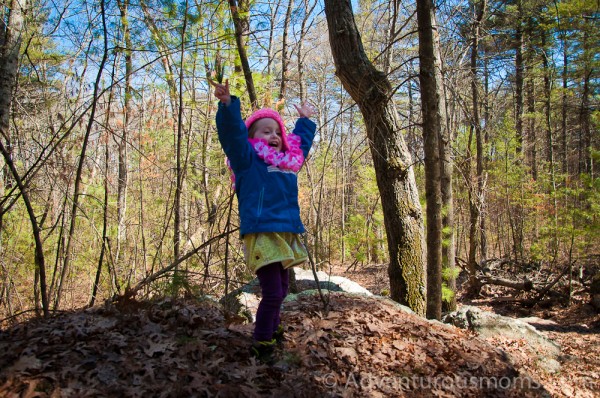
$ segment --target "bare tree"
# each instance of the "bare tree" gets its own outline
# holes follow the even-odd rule
[[[316,0],[311,4],[310,4],[309,0],[304,0],[305,13],[301,24],[300,35],[298,43],[297,58],[298,77],[299,97],[301,102],[304,102],[306,99],[306,92],[304,78],[304,57],[303,44],[306,36],[307,30],[307,25],[310,17],[313,11],[317,4]]]
[[[184,172],[182,168],[182,151],[183,129],[183,112],[184,108],[183,99],[183,94],[185,50],[185,40],[188,16],[188,1],[186,0],[183,16],[183,25],[181,30],[181,34],[179,76],[177,132],[175,144],[176,151],[175,155],[176,159],[176,182],[174,202],[174,229],[173,252],[175,261],[179,258],[180,252],[181,226],[181,202]]]
[[[519,155],[523,148],[523,121],[524,97],[523,93],[524,83],[524,62],[523,58],[524,42],[524,34],[522,25],[523,5],[523,0],[517,0],[518,16],[516,22],[515,45],[515,127],[517,142],[517,146],[516,150]]]
[[[436,73],[436,56],[440,52],[435,50],[434,29],[434,8],[432,0],[417,0],[417,16],[419,35],[419,49],[420,71],[419,76],[421,91],[423,134],[425,158],[425,183],[427,211],[427,317],[431,319],[440,319],[442,306],[442,216],[440,143],[441,127],[440,98],[443,94],[437,77],[441,74]]]
[[[108,227],[108,215],[110,186],[109,181],[110,151],[109,139],[110,131],[106,131],[105,134],[104,169],[104,191],[103,206],[102,229],[102,243],[92,291],[88,306],[91,307],[95,304],[96,297],[98,292],[103,264],[105,256],[110,259],[110,253],[107,257],[106,253],[109,246]],[[110,111],[112,104],[113,90],[110,90],[108,99],[107,110],[105,117],[105,125],[109,127]],[[113,66],[113,80],[114,78],[114,64]]]
[[[456,284],[455,259],[456,249],[455,240],[453,180],[454,164],[452,153],[452,146],[454,137],[448,103],[446,99],[446,85],[444,81],[444,68],[442,60],[439,32],[434,28],[434,44],[436,67],[436,79],[440,87],[439,106],[441,127],[439,143],[440,157],[440,176],[442,208],[442,266],[444,279],[447,287],[453,294],[442,302],[442,311],[454,311],[456,307]]]
[[[231,14],[234,24],[237,48],[244,76],[249,97],[253,108],[258,108],[258,101],[246,49],[246,38],[249,32],[249,0],[229,0]]]
[[[125,84],[123,105],[124,111],[124,117],[121,137],[118,143],[118,175],[117,198],[117,238],[115,258],[115,263],[119,263],[121,251],[121,246],[127,237],[125,221],[127,206],[128,164],[128,133],[132,112],[132,103],[133,89],[131,83],[133,72],[132,54],[133,48],[128,12],[129,0],[117,0],[117,4],[120,12],[120,19],[123,32],[123,41],[124,47],[122,51],[124,55],[125,63]]]
[[[28,5],[26,0],[13,0],[8,4],[4,4],[8,7],[8,12],[0,21],[0,77],[0,120],[0,148],[6,165],[17,185],[25,204],[32,227],[35,244],[35,255],[36,275],[39,275],[40,292],[43,312],[45,316],[49,316],[49,309],[46,282],[45,260],[42,240],[40,236],[40,227],[27,190],[11,157],[10,122],[10,115],[14,89],[16,82],[20,49],[25,28],[25,11]],[[33,290],[37,292],[37,283]],[[38,302],[36,293],[36,308]],[[5,146],[2,141],[7,142]]]
[[[289,58],[290,56],[288,52],[288,33],[291,17],[292,9],[294,5],[294,0],[289,0],[287,9],[284,21],[282,43],[282,54],[281,77],[279,95],[278,99],[281,100],[285,98],[287,86],[288,74]]]
[[[483,201],[483,190],[484,186],[483,167],[483,146],[480,116],[479,113],[480,106],[478,84],[478,76],[477,69],[479,45],[481,26],[486,7],[486,0],[482,0],[474,3],[474,18],[472,26],[471,49],[470,70],[471,68],[472,119],[469,138],[469,144],[472,140],[473,132],[475,133],[476,147],[476,169],[475,182],[472,181],[471,172],[471,156],[467,156],[467,170],[466,177],[468,180],[470,219],[469,240],[469,247],[467,265],[469,272],[469,281],[468,294],[474,296],[478,293],[481,286],[476,277],[476,260],[477,250],[480,246],[481,238],[480,224],[481,218],[481,208]],[[470,154],[470,144],[467,148],[467,153]]]
[[[108,42],[105,9],[105,1],[101,0],[100,4],[103,33],[104,45],[102,58],[98,68],[98,72],[95,80],[92,101],[92,105],[80,154],[73,191],[73,199],[71,211],[71,219],[65,247],[65,255],[62,272],[56,294],[55,309],[59,308],[62,290],[65,278],[69,272],[71,257],[71,246],[75,235],[76,221],[77,214],[79,207],[80,192],[83,175],[83,171],[89,139],[95,121],[95,117],[97,106],[97,100],[100,90],[100,85],[104,67],[108,59]]]

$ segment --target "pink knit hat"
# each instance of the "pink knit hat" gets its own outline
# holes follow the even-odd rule
[[[270,118],[276,121],[280,127],[281,135],[282,147],[283,151],[289,150],[287,139],[287,135],[285,127],[283,120],[278,112],[272,109],[268,108],[263,108],[256,111],[246,119],[245,124],[248,129],[250,129],[251,125],[255,122],[260,119],[266,118]]]

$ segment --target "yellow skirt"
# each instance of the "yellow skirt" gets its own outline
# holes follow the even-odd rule
[[[243,238],[246,263],[255,272],[260,268],[266,265],[277,262],[281,262],[284,268],[289,268],[301,264],[307,260],[308,254],[298,235],[293,233],[285,232],[267,232],[263,233],[258,233],[246,234]]]

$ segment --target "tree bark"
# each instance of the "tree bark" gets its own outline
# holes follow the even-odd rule
[[[386,75],[389,75],[391,72],[391,67],[393,56],[393,44],[395,40],[397,34],[396,30],[396,26],[398,18],[399,0],[391,0],[391,7],[389,11],[388,24],[388,30],[386,33],[387,38],[386,43],[386,47],[384,51],[383,62],[383,70]]]
[[[175,169],[176,175],[176,183],[174,199],[174,229],[173,250],[174,260],[178,259],[180,255],[181,223],[181,202],[184,172],[182,169],[182,151],[183,129],[183,111],[184,107],[183,100],[183,93],[185,50],[185,40],[187,25],[188,2],[186,0],[183,18],[184,19],[181,34],[179,85],[178,105],[177,132],[175,144],[176,153],[175,154],[176,165]]]
[[[59,284],[56,295],[55,309],[59,308],[64,279],[68,275],[71,257],[71,244],[75,233],[77,212],[79,208],[79,203],[80,189],[87,148],[93,125],[95,121],[95,115],[97,107],[97,101],[103,70],[108,58],[108,41],[105,14],[105,1],[101,0],[101,12],[103,28],[104,44],[103,54],[94,86],[91,111],[82,145],[78,166],[76,173],[73,194],[70,225],[65,248],[65,256]]]
[[[297,58],[298,76],[299,98],[302,103],[306,100],[306,92],[304,78],[304,59],[303,43],[306,36],[307,30],[307,25],[309,18],[317,4],[317,1],[313,1],[315,2],[310,5],[308,0],[304,0],[305,14],[302,21],[301,25],[300,36],[298,43]]]
[[[10,115],[14,89],[17,82],[18,62],[25,22],[25,11],[28,5],[26,0],[11,0],[9,7],[7,24],[0,27],[0,77],[0,126],[0,151],[3,156],[6,167],[15,181],[23,199],[32,227],[35,244],[34,254],[36,270],[36,275],[39,275],[39,283],[42,306],[42,311],[45,317],[49,315],[49,308],[46,281],[45,259],[42,240],[40,234],[40,226],[37,220],[26,186],[21,179],[12,159],[10,147]],[[37,289],[36,283],[33,291]],[[2,141],[7,142],[5,146]]]
[[[258,108],[258,101],[253,81],[252,73],[250,67],[246,50],[246,36],[248,35],[249,27],[249,7],[248,0],[228,0],[229,2],[231,14],[234,24],[236,43],[245,80],[248,93],[253,110],[254,109]]]
[[[523,97],[524,75],[523,71],[524,67],[523,56],[523,50],[524,44],[523,31],[521,17],[523,14],[522,0],[518,0],[517,4],[519,15],[516,22],[515,51],[516,49],[515,62],[515,130],[517,142],[516,153],[521,154],[523,147],[523,114],[524,102]]]
[[[144,17],[144,21],[152,34],[152,36],[161,56],[161,59],[165,73],[165,79],[169,88],[169,97],[171,108],[171,114],[174,120],[175,119],[177,104],[177,87],[174,76],[172,65],[170,58],[172,50],[169,47],[163,40],[163,34],[155,21],[151,11],[149,10],[145,0],[140,0],[140,4]]]
[[[289,0],[285,18],[284,21],[282,41],[282,54],[281,77],[279,95],[278,99],[281,100],[285,97],[287,87],[289,59],[287,37],[288,39],[288,31],[290,23],[291,17],[292,9],[294,5],[294,0]]]
[[[551,106],[552,84],[552,74],[548,54],[546,50],[547,42],[547,33],[542,31],[542,46],[545,50],[542,57],[543,61],[544,79],[544,91],[545,95],[544,108],[544,115],[547,144],[547,161],[550,174],[550,196],[552,200],[554,211],[552,219],[554,229],[553,233],[552,248],[553,256],[556,256],[558,248],[558,205],[557,198],[555,194],[557,187],[556,182],[555,156],[554,151],[555,139],[552,128],[552,110]]]
[[[441,92],[436,70],[436,52],[434,48],[434,8],[432,0],[417,0],[416,5],[419,36],[419,51],[420,69],[419,78],[421,89],[422,116],[425,163],[425,176],[427,231],[427,317],[431,319],[440,319],[442,304],[442,216],[440,144],[441,125],[440,102]]]
[[[104,167],[105,167],[104,182],[104,198],[103,202],[102,243],[95,277],[91,295],[88,307],[92,307],[94,306],[99,287],[103,263],[108,244],[108,218],[109,196],[109,190],[110,186],[108,177],[109,173],[110,155],[108,133],[106,131],[105,159],[104,157],[105,162]],[[110,115],[110,110],[112,91],[108,103],[108,110],[107,115]]]
[[[420,315],[425,314],[425,286],[423,220],[410,155],[400,132],[401,124],[395,106],[391,100],[392,92],[391,84],[383,73],[375,69],[365,53],[355,21],[350,0],[337,1],[333,0],[325,0],[325,9],[329,30],[329,38],[337,74],[346,90],[358,105],[364,118],[376,175],[377,183],[381,197],[390,258],[388,272],[390,279],[390,291],[392,299],[408,306]]]
[[[127,145],[129,124],[131,119],[131,105],[132,91],[131,80],[133,72],[132,55],[133,45],[132,45],[128,14],[129,0],[116,0],[119,8],[125,48],[122,50],[125,58],[125,84],[124,101],[123,105],[124,109],[124,117],[122,131],[122,135],[118,144],[118,174],[117,197],[117,237],[115,259],[115,264],[118,264],[120,259],[121,247],[127,235],[126,230],[125,219],[127,207],[128,165],[128,149]]]
[[[274,55],[275,51],[274,46],[274,38],[275,34],[276,22],[277,17],[279,8],[281,4],[281,0],[278,0],[276,4],[269,4],[270,24],[269,37],[268,41],[267,56],[267,64],[266,69],[267,75],[271,75],[271,69],[274,59]]]
[[[469,188],[469,201],[470,217],[469,244],[467,266],[469,273],[469,282],[467,290],[468,296],[476,296],[479,292],[481,286],[476,277],[477,251],[480,245],[480,239],[481,235],[480,226],[481,208],[483,201],[483,189],[484,185],[483,166],[483,140],[481,128],[481,122],[479,112],[480,106],[478,84],[478,75],[477,71],[480,29],[486,6],[486,1],[482,0],[474,4],[474,19],[472,28],[471,57],[470,63],[471,75],[472,109],[472,125],[471,132],[475,132],[476,148],[476,172],[474,180],[471,175],[471,156],[467,156],[467,160],[468,164],[466,176],[470,181]],[[471,139],[470,137],[467,152],[470,155]]]
[[[446,98],[446,86],[444,82],[444,68],[442,59],[439,33],[436,27],[433,31],[435,58],[435,71],[439,94],[440,130],[439,148],[440,156],[440,175],[442,210],[442,274],[448,289],[456,293],[456,273],[455,258],[456,252],[454,232],[453,180],[453,174],[454,164],[452,154],[452,147],[453,137],[450,116],[450,112]],[[455,293],[449,298],[442,302],[442,311],[455,311],[457,305]],[[433,26],[438,27],[434,12],[432,18]]]
[[[533,180],[537,180],[538,178],[537,131],[535,112],[536,93],[535,90],[535,77],[533,72],[534,66],[535,49],[533,44],[530,39],[527,46],[525,62],[525,68],[526,73],[525,80],[525,96],[527,124],[526,140],[527,144],[527,162],[530,166]],[[532,38],[534,30],[533,21],[531,17],[527,17],[526,37]]]
[[[593,71],[592,62],[590,36],[586,29],[591,29],[588,27],[584,27],[582,42],[583,56],[583,68],[581,102],[580,113],[580,133],[578,149],[579,157],[579,173],[589,173],[593,179],[594,174],[591,149],[592,143],[592,137],[591,120],[592,108],[590,99],[592,91],[591,83]]]

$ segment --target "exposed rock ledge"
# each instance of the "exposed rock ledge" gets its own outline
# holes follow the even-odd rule
[[[464,306],[458,310],[443,317],[444,323],[475,332],[485,338],[489,337],[502,336],[516,340],[524,340],[537,356],[537,364],[547,372],[554,373],[560,371],[560,365],[558,361],[561,351],[560,346],[548,338],[524,320],[507,317],[488,312],[472,306]],[[317,274],[320,288],[326,293],[329,291],[342,292],[372,297],[389,302],[402,311],[410,313],[415,313],[409,308],[399,304],[385,297],[375,295],[357,283],[345,277],[329,275],[319,270]],[[250,322],[254,321],[257,308],[260,301],[260,287],[256,278],[254,280],[229,294],[225,301],[229,304],[233,310],[246,317]],[[296,268],[295,273],[297,286],[300,293],[287,295],[286,302],[295,301],[299,295],[317,294],[317,285],[312,270]]]

